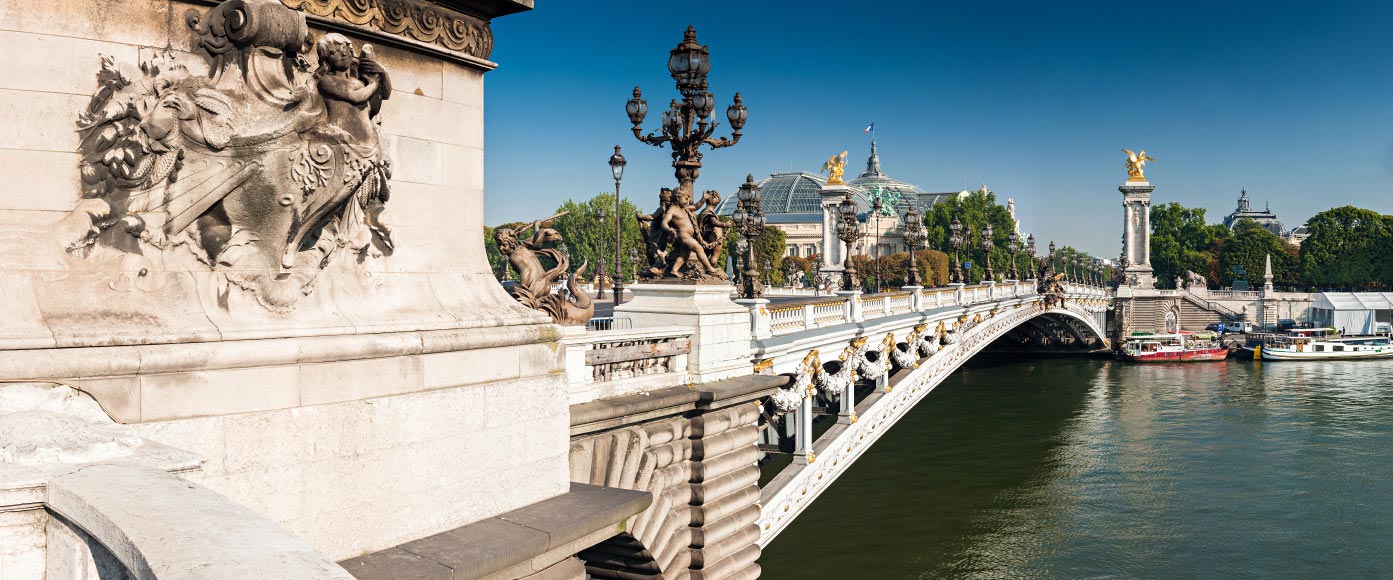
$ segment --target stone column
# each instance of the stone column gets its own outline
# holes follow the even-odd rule
[[[837,295],[846,299],[845,305],[846,321],[851,322],[860,322],[864,320],[864,316],[860,297],[863,293],[858,290],[854,291],[838,291]]]
[[[911,285],[901,287],[901,290],[910,292],[911,298],[911,311],[916,312],[922,311],[924,308],[922,291],[924,287]]]
[[[1118,188],[1123,195],[1124,213],[1124,252],[1128,260],[1128,265],[1124,273],[1129,284],[1134,287],[1150,289],[1154,287],[1154,276],[1149,256],[1150,248],[1149,218],[1150,196],[1155,187],[1144,181],[1128,181]]]
[[[821,257],[821,272],[826,273],[840,273],[843,269],[843,262],[848,254],[849,250],[836,234],[836,225],[840,220],[838,206],[850,190],[850,186],[842,185],[824,185],[821,190],[821,206],[823,214],[822,241],[823,250]]]
[[[749,309],[752,331],[752,335],[754,339],[762,339],[772,337],[771,320],[771,315],[766,305],[770,302],[767,298],[757,298],[753,299],[740,299],[733,301]]]
[[[629,287],[634,297],[615,309],[615,317],[630,318],[634,327],[687,326],[695,328],[688,367],[693,382],[701,383],[750,374],[750,349],[754,331],[749,309],[730,300],[731,287],[726,283],[712,284],[675,283],[670,284],[636,284]]]

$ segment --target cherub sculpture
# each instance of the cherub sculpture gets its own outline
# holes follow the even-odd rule
[[[676,198],[673,203],[669,204],[660,221],[660,227],[667,235],[672,247],[664,274],[668,276],[692,279],[714,278],[723,280],[727,278],[724,272],[715,267],[707,255],[702,234],[689,188],[679,188],[676,192]]]
[[[844,170],[847,161],[848,151],[843,151],[840,155],[836,155],[829,158],[823,165],[820,171],[827,172],[829,176],[827,182],[828,185],[839,185],[844,184],[843,178]]]
[[[1147,155],[1144,149],[1137,153],[1125,148],[1121,150],[1127,154],[1128,159],[1125,162],[1125,168],[1129,176],[1128,182],[1145,182],[1146,180],[1143,174],[1143,169],[1147,162],[1151,161],[1155,161],[1155,159]]]
[[[509,288],[510,294],[525,306],[547,313],[555,322],[564,326],[578,326],[586,324],[594,315],[594,305],[589,295],[579,288],[577,281],[582,277],[588,263],[583,263],[568,279],[566,290],[574,299],[552,291],[553,282],[569,269],[569,259],[565,254],[545,244],[560,242],[563,238],[556,230],[545,226],[547,222],[568,212],[543,220],[534,221],[531,225],[516,231],[512,228],[497,228],[494,237],[500,252],[518,272],[519,282]],[[539,257],[545,257],[556,263],[550,270],[544,267]],[[529,238],[521,238],[529,228],[534,231]]]

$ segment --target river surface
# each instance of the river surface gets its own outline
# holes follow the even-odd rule
[[[886,434],[765,550],[760,562],[768,579],[1062,578],[1393,578],[1393,362],[1255,362],[1131,365],[1097,359],[979,359],[946,380]]]

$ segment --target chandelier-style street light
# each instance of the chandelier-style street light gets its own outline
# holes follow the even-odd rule
[[[746,269],[743,271],[738,292],[742,299],[753,299],[762,297],[764,289],[756,265],[755,253],[758,241],[764,234],[766,222],[762,209],[760,188],[755,183],[751,173],[737,191],[737,206],[733,215],[733,222],[739,233],[744,237],[747,255],[744,261]]]
[[[614,261],[615,274],[614,279],[614,303],[616,307],[622,304],[623,294],[623,288],[621,266],[622,245],[621,216],[621,210],[620,183],[626,163],[625,159],[621,153],[621,147],[617,144],[614,149],[614,154],[609,158],[609,163],[615,183],[615,202],[614,223],[616,234]]]
[[[848,248],[843,262],[842,291],[854,291],[860,289],[861,283],[852,256],[854,244],[865,235],[865,229],[857,218],[857,206],[849,189],[844,198],[838,205],[838,212],[839,220],[836,227],[838,237]]]
[[[1026,247],[1028,272],[1032,279],[1037,278],[1038,276],[1035,264],[1036,250],[1036,242],[1033,233],[1027,237]]]
[[[992,227],[988,223],[982,231],[982,237],[981,246],[985,254],[985,268],[984,281],[993,281],[995,280],[991,263],[991,252],[994,247],[992,239]]]
[[[1008,276],[1012,281],[1019,280],[1019,273],[1016,262],[1016,256],[1020,249],[1019,235],[1013,230],[1008,235],[1008,250],[1011,256],[1011,263]]]
[[[905,279],[908,286],[922,286],[922,280],[916,264],[916,251],[924,242],[926,235],[921,216],[912,205],[902,217],[903,242],[909,253],[909,264]]]
[[[738,143],[749,114],[738,91],[734,96],[733,102],[725,112],[732,131],[730,138],[711,138],[720,124],[712,116],[716,100],[708,90],[707,74],[710,70],[709,49],[697,42],[695,28],[689,25],[682,42],[670,51],[668,67],[682,100],[672,100],[667,110],[662,113],[660,132],[643,135],[642,125],[648,111],[648,106],[637,86],[633,89],[633,97],[626,102],[626,112],[631,122],[633,135],[642,142],[657,147],[667,144],[671,147],[675,174],[679,184],[678,193],[691,194],[701,166],[702,153],[699,148],[704,144],[714,149],[728,147]]]
[[[953,252],[952,277],[951,282],[959,284],[965,283],[964,281],[959,252],[962,247],[964,240],[962,234],[963,226],[957,217],[955,216],[949,226],[950,233],[949,244]]]

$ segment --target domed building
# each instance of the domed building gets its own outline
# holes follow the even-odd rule
[[[846,182],[858,207],[858,219],[868,224],[867,236],[855,253],[869,255],[884,255],[905,250],[900,233],[901,216],[912,207],[924,214],[937,202],[948,197],[966,195],[967,191],[934,193],[925,192],[915,185],[893,178],[883,173],[876,143],[873,139],[865,170],[855,178]],[[821,207],[821,190],[826,182],[825,176],[804,172],[782,172],[773,174],[756,182],[762,193],[762,206],[768,225],[777,227],[784,232],[787,246],[785,255],[805,257],[821,254],[823,215]],[[717,210],[720,215],[731,216],[735,209],[738,197],[732,192],[722,201]],[[876,213],[877,200],[881,209]]]
[[[1236,210],[1224,218],[1223,222],[1225,226],[1232,230],[1236,227],[1239,222],[1245,219],[1252,220],[1275,235],[1285,237],[1288,233],[1275,214],[1270,210],[1270,206],[1266,207],[1262,211],[1252,210],[1246,188],[1242,188]]]

